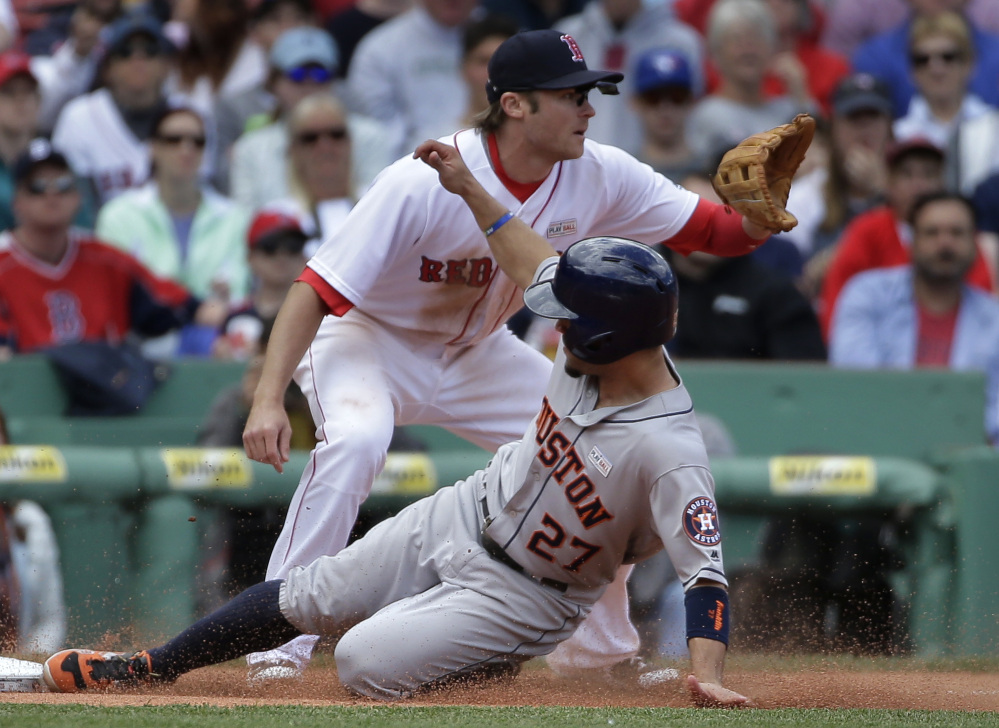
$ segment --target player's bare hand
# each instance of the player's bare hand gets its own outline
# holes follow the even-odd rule
[[[243,435],[243,441],[245,452],[250,459],[273,466],[278,473],[283,473],[283,465],[290,459],[290,444],[292,431],[289,419],[282,405],[256,401],[251,409]]]
[[[413,157],[419,159],[437,171],[442,186],[448,191],[463,197],[479,185],[465,164],[460,154],[454,147],[435,140],[428,140],[417,146]]]
[[[753,702],[745,696],[724,687],[720,683],[706,682],[701,682],[693,675],[689,675],[687,679],[687,686],[695,703],[701,707],[755,707]]]

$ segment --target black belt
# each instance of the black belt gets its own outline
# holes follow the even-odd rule
[[[536,581],[542,585],[564,593],[568,590],[569,584],[551,578],[535,576],[529,572],[509,555],[496,541],[483,531],[481,535],[481,543],[486,552],[497,561],[505,565],[512,570]],[[484,517],[487,522],[489,518],[485,496],[480,500]]]

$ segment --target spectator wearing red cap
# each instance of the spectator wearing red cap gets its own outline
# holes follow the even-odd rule
[[[246,235],[247,259],[254,278],[252,292],[245,303],[232,311],[222,326],[222,331],[213,348],[213,357],[226,359],[248,360],[257,350],[261,336],[276,316],[291,285],[304,269],[306,261],[304,250],[308,238],[295,216],[279,211],[262,211],[255,216]]]
[[[32,70],[30,57],[15,50],[0,54],[0,231],[14,227],[15,221],[12,205],[15,185],[11,172],[13,164],[27,149],[31,140],[38,136],[39,118],[42,99],[38,80]],[[94,207],[92,199],[88,197],[81,201],[81,209],[75,221],[79,226],[88,227],[93,225]]]
[[[845,229],[828,269],[823,285],[820,303],[820,318],[826,337],[838,297],[845,284],[855,275],[865,270],[903,265],[910,262],[910,246],[912,235],[909,221],[914,202],[923,195],[944,189],[945,153],[926,139],[914,138],[891,146],[888,153],[888,177],[886,193],[886,204],[856,217]],[[967,282],[988,291],[993,289],[992,276],[980,249],[967,276]]]

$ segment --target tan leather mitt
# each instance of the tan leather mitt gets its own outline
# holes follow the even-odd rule
[[[793,177],[805,156],[814,134],[815,121],[809,114],[799,114],[792,122],[749,137],[725,154],[712,181],[713,187],[723,202],[754,223],[773,232],[786,232],[797,226],[797,219],[785,209]]]

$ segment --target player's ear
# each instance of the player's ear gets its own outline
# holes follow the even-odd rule
[[[514,92],[504,92],[500,99],[500,104],[506,115],[512,118],[521,119],[527,116],[529,109],[528,99],[524,95]]]

